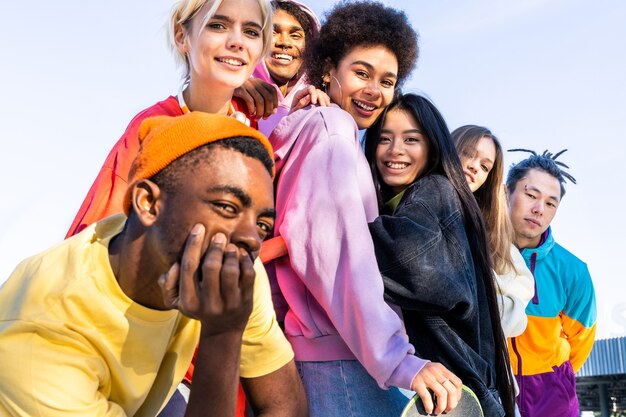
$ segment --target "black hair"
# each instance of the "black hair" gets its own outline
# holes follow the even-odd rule
[[[305,39],[307,42],[311,40],[313,36],[313,32],[309,15],[298,5],[290,1],[272,0],[271,3],[274,11],[282,10],[294,17],[298,22],[302,28],[305,34]]]
[[[311,84],[320,89],[323,83],[322,78],[329,70],[329,64],[337,68],[341,60],[356,47],[381,45],[388,49],[396,56],[398,63],[398,87],[400,87],[414,67],[418,56],[418,35],[412,27],[405,13],[401,11],[373,1],[364,1],[348,2],[344,1],[334,6],[326,16],[326,20],[321,29],[318,37],[306,48],[303,68]]]
[[[256,139],[248,137],[232,137],[208,143],[193,150],[179,157],[151,178],[149,178],[167,193],[174,194],[180,181],[183,180],[187,172],[191,169],[206,161],[211,161],[211,152],[215,147],[219,147],[236,150],[246,156],[259,160],[271,176],[273,173],[274,162],[266,148]]]
[[[477,279],[482,279],[489,305],[490,319],[494,337],[496,362],[496,385],[507,416],[514,416],[514,393],[507,344],[503,333],[497,300],[496,284],[491,262],[487,234],[478,204],[467,184],[455,146],[444,118],[435,106],[427,98],[414,94],[406,94],[397,97],[383,112],[376,122],[365,133],[365,151],[377,191],[379,206],[387,199],[393,197],[388,188],[381,180],[376,167],[376,150],[388,111],[401,110],[411,114],[428,140],[429,150],[429,159],[422,177],[431,174],[440,174],[448,179],[457,193],[462,207],[465,230],[476,271]]]
[[[564,196],[566,191],[564,185],[566,179],[576,185],[576,180],[572,175],[564,171],[561,167],[569,169],[568,165],[555,160],[562,154],[568,150],[566,149],[562,150],[554,154],[546,150],[540,155],[534,151],[526,149],[517,148],[508,150],[510,152],[529,152],[531,156],[511,166],[508,173],[506,183],[509,193],[513,192],[519,180],[525,176],[529,170],[534,169],[544,172],[552,176],[558,180],[560,186],[561,198]]]

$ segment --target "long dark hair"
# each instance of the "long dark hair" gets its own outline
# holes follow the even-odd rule
[[[498,305],[495,279],[490,258],[487,235],[480,210],[474,197],[467,184],[456,149],[452,141],[446,122],[438,110],[427,98],[414,94],[406,94],[398,97],[388,106],[376,122],[366,131],[365,152],[376,188],[380,206],[390,197],[389,190],[381,180],[376,167],[376,150],[387,113],[396,110],[402,110],[412,115],[429,141],[429,159],[423,175],[438,174],[445,176],[456,190],[462,206],[464,225],[476,272],[480,277],[486,290],[491,323],[494,337],[496,361],[496,385],[507,416],[514,416],[514,391],[507,345],[502,329]]]

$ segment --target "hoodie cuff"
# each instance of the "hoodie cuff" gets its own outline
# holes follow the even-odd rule
[[[426,364],[431,361],[418,358],[416,355],[408,354],[392,374],[390,378],[386,381],[385,386],[387,388],[394,386],[405,389],[410,390],[413,380]]]

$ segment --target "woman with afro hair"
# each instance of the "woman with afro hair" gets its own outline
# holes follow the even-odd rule
[[[294,112],[281,120],[269,138],[275,151],[277,172],[275,234],[284,240],[288,254],[268,264],[268,273],[275,276],[283,296],[288,308],[284,318],[285,332],[293,347],[298,368],[305,386],[311,416],[399,416],[407,399],[397,388],[411,389],[421,395],[427,411],[439,414],[455,407],[461,395],[461,381],[443,366],[417,357],[398,315],[384,300],[384,290],[367,224],[378,216],[377,199],[368,164],[359,145],[358,130],[371,126],[392,99],[415,65],[418,53],[417,36],[404,13],[376,2],[359,1],[338,4],[327,15],[318,38],[307,48],[303,65],[310,83],[326,92],[333,103],[330,107],[308,107]],[[429,388],[437,399],[435,408]]]

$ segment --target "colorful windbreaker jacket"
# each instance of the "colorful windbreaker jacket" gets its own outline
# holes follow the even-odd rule
[[[586,264],[554,241],[550,227],[544,236],[545,240],[539,247],[523,249],[521,253],[535,278],[535,290],[534,295],[527,307],[528,323],[526,329],[520,336],[509,339],[509,348],[511,363],[516,376],[529,376],[553,372],[553,367],[559,367],[569,360],[575,373],[579,370],[587,358],[593,346],[596,328],[596,304],[593,284]]]

